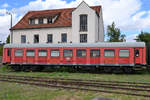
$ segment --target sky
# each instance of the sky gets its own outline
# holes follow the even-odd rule
[[[105,35],[107,31],[107,26],[111,24],[114,21],[116,25],[116,27],[120,28],[122,34],[125,34],[127,42],[133,41],[131,42],[133,42],[137,35],[142,31],[146,32],[150,32],[150,0],[84,0],[89,6],[101,5],[102,7],[103,19],[104,21]],[[6,13],[7,11],[12,13],[13,17],[13,25],[15,25],[28,11],[35,10],[55,9],[62,8],[66,8],[77,7],[83,0],[0,0],[0,41],[1,41],[5,42],[7,37],[10,33],[9,29],[10,27],[10,15],[7,15]],[[104,39],[107,40],[107,38]]]

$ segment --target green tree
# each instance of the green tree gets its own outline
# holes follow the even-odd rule
[[[107,31],[108,41],[111,42],[122,42],[126,41],[125,37],[127,36],[125,34],[121,34],[120,29],[115,27],[115,23],[113,22],[112,24],[107,26]]]
[[[6,43],[10,43],[10,35],[8,35],[6,42]]]
[[[0,56],[4,55],[3,54],[3,45],[0,45]]]
[[[150,41],[150,33],[141,31],[141,32],[138,36],[137,35],[135,40],[138,42],[145,42],[147,45]]]

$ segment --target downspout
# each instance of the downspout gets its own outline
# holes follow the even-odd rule
[[[98,42],[100,40],[99,37],[99,31],[100,23],[99,22],[100,16],[98,16]]]

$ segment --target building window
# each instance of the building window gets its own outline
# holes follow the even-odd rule
[[[80,43],[87,43],[87,34],[80,34]]]
[[[59,50],[51,50],[51,57],[59,57]]]
[[[35,19],[30,19],[30,24],[35,24]]]
[[[61,35],[61,41],[62,43],[67,42],[67,35],[68,34],[64,33],[62,34]]]
[[[43,24],[43,18],[39,18],[38,20],[39,24]]]
[[[26,56],[30,57],[34,57],[35,55],[35,50],[27,50],[26,52]]]
[[[21,43],[26,43],[26,35],[21,35]]]
[[[86,50],[77,50],[77,57],[85,57],[86,55]]]
[[[87,31],[87,15],[80,15],[80,31]]]
[[[119,50],[119,56],[122,57],[129,57],[129,50]]]
[[[90,50],[90,56],[93,57],[99,57],[100,55],[100,50]]]
[[[15,56],[19,57],[23,56],[23,50],[15,50]]]
[[[40,57],[44,57],[47,56],[47,50],[40,50],[39,49],[38,54]]]
[[[39,43],[39,35],[34,35],[34,43]]]
[[[52,34],[48,34],[47,37],[47,43],[52,43],[53,41],[53,35]]]
[[[64,50],[64,57],[72,57],[73,55],[73,51],[69,49],[65,49],[67,50]]]
[[[114,57],[115,53],[115,51],[110,49],[106,49],[104,52],[105,57]]]
[[[52,18],[48,18],[47,21],[48,24],[52,24],[53,23],[53,19]]]

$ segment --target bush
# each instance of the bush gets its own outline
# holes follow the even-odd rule
[[[3,54],[3,45],[1,45],[0,48],[0,56],[4,55]]]
[[[12,70],[10,66],[5,65],[5,66],[0,67],[0,72],[8,72]]]

